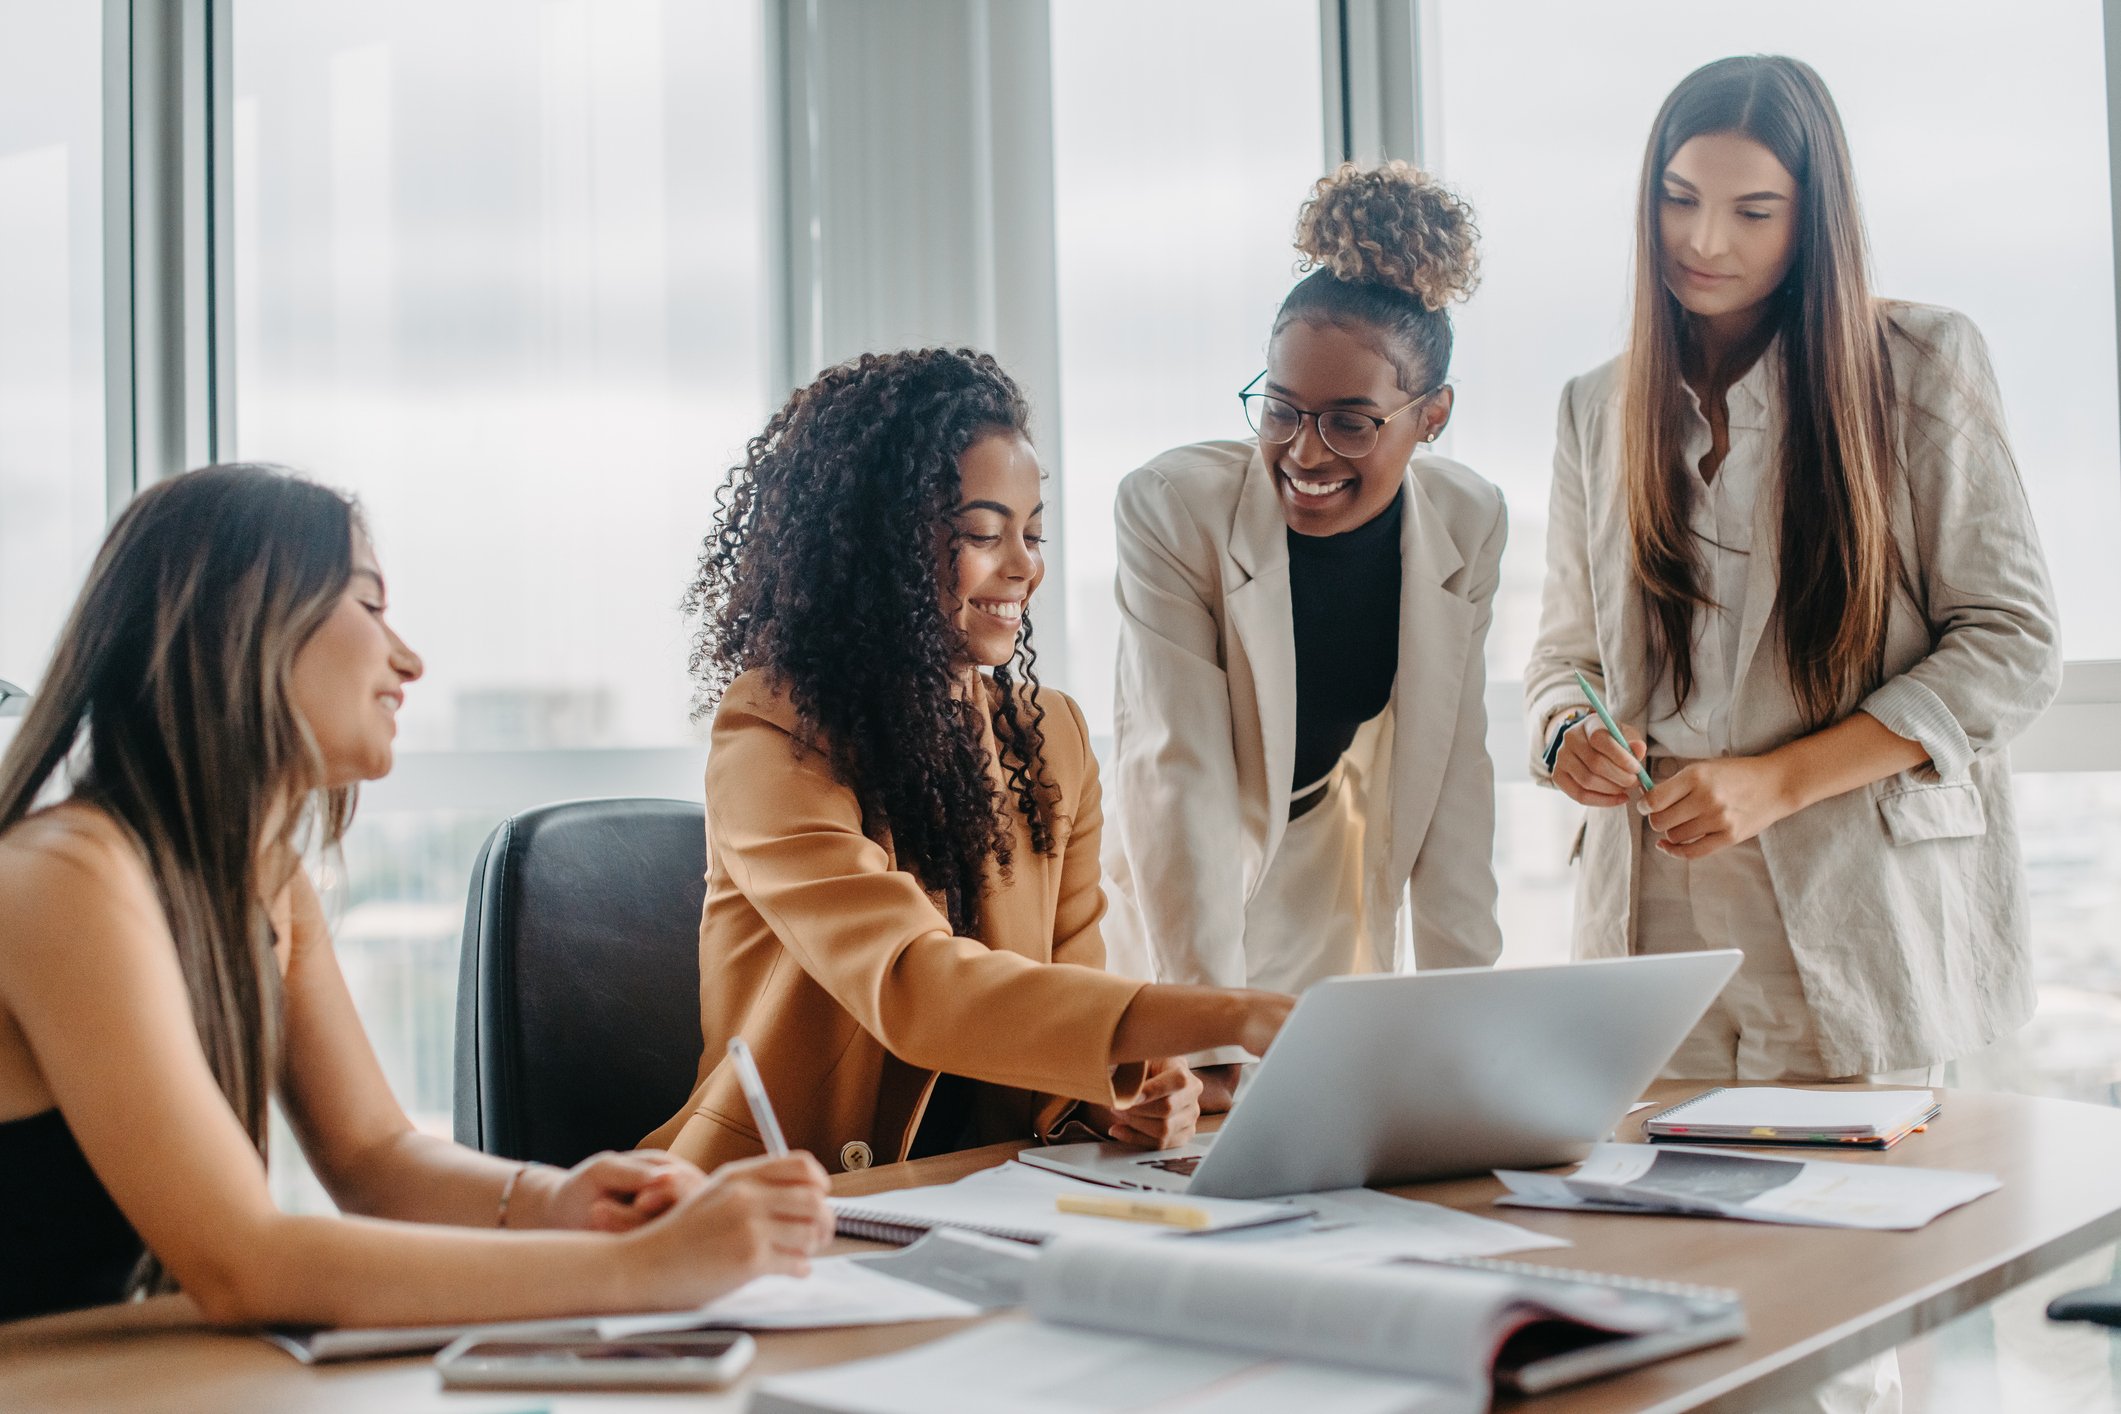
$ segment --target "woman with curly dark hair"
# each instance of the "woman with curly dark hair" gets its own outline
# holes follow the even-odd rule
[[[1197,1121],[1200,1084],[1175,1057],[1214,1045],[1265,1049],[1292,1005],[1281,993],[1148,985],[1103,971],[1099,788],[1086,728],[1075,702],[1037,683],[1028,604],[1043,575],[1041,479],[1019,390],[988,355],[934,349],[857,358],[795,394],[754,441],[726,491],[686,605],[703,620],[692,656],[702,711],[715,710],[707,783],[710,883],[701,928],[703,1059],[693,1096],[649,1142],[706,1163],[763,1150],[724,1050],[740,1034],[752,1045],[791,1142],[847,1169],[1010,1138],[1051,1138],[1071,1124],[1148,1148],[1186,1143]]]

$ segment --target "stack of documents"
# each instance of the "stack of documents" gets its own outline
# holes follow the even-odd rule
[[[1496,1219],[1362,1188],[1259,1201],[1126,1192],[1014,1162],[977,1172],[955,1182],[831,1200],[840,1234],[879,1241],[908,1243],[927,1231],[969,1231],[1034,1244],[1065,1236],[1165,1244],[1177,1241],[1236,1247],[1263,1259],[1317,1265],[1362,1265],[1408,1258],[1435,1260],[1490,1256],[1567,1243]],[[1185,1214],[1183,1226],[1173,1217],[1135,1221],[1061,1210],[1064,1200],[1071,1206],[1114,1205]]]
[[[1682,1214],[1790,1224],[1889,1230],[1915,1230],[1943,1213],[2000,1188],[2000,1181],[1991,1174],[1778,1158],[1712,1149],[1664,1149],[1632,1144],[1598,1144],[1573,1175],[1496,1171],[1509,1192],[1495,1201],[1500,1205],[1612,1212]]]
[[[1842,1145],[1886,1149],[1937,1117],[1941,1108],[1930,1090],[1861,1091],[1845,1089],[1819,1090],[1767,1087],[1716,1088],[1648,1117],[1643,1132],[1653,1142],[1748,1144],[1773,1146]]]

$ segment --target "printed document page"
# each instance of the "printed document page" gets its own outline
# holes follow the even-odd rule
[[[1311,1223],[1236,1230],[1194,1239],[1201,1246],[1241,1251],[1248,1257],[1321,1265],[1358,1265],[1412,1258],[1427,1260],[1488,1256],[1568,1245],[1568,1241],[1509,1223],[1423,1201],[1407,1199],[1373,1189],[1351,1189],[1301,1195],[1296,1201],[1313,1212]]]
[[[1496,1202],[1503,1205],[1610,1211],[1682,1213],[1781,1223],[1889,1230],[1918,1229],[1943,1213],[2000,1188],[2000,1180],[1986,1173],[1794,1159],[1717,1149],[1600,1144],[1571,1175],[1498,1171],[1497,1175],[1511,1191]]]
[[[1514,1286],[1501,1275],[1453,1268],[1307,1268],[1264,1262],[1249,1251],[1217,1250],[1190,1243],[1179,1260],[1156,1248],[1083,1242],[1058,1244],[1043,1253],[1028,1283],[1028,1309],[1042,1320],[1213,1345],[1287,1358],[1356,1366],[1486,1390],[1498,1315],[1513,1303]]]
[[[1487,1391],[1356,1370],[1040,1323],[999,1321],[897,1354],[767,1380],[754,1394],[749,1414],[990,1414],[1000,1408],[1023,1414],[1146,1414],[1180,1410],[1240,1414],[1481,1414],[1488,1406]]]

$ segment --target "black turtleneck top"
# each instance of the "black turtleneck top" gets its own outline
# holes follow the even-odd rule
[[[1347,750],[1361,725],[1380,714],[1389,703],[1398,663],[1401,572],[1401,534],[1405,496],[1403,488],[1384,511],[1360,527],[1337,535],[1317,537],[1287,531],[1296,662],[1297,727],[1292,789],[1300,792],[1324,778]],[[1292,819],[1317,801],[1300,797],[1292,803]]]

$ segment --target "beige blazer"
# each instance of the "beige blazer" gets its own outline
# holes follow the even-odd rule
[[[1295,655],[1286,525],[1269,471],[1252,442],[1209,442],[1169,451],[1125,478],[1117,497],[1119,641],[1116,692],[1115,823],[1104,850],[1112,902],[1105,934],[1115,969],[1172,982],[1241,986],[1247,981],[1245,913],[1274,859],[1288,822],[1296,733]],[[1417,456],[1406,471],[1398,670],[1388,711],[1360,735],[1365,927],[1376,970],[1404,967],[1396,941],[1401,898],[1412,883],[1412,960],[1423,968],[1489,964],[1501,950],[1495,911],[1493,770],[1485,747],[1484,652],[1507,529],[1502,494],[1467,468],[1439,456]]]
[[[2062,674],[2055,607],[2033,519],[2004,431],[2000,397],[1980,333],[1965,316],[1936,307],[1885,305],[1901,476],[1894,489],[1894,527],[1915,596],[1897,599],[1888,626],[1884,682],[1845,710],[1862,710],[1929,751],[1930,764],[1815,805],[1770,827],[1760,839],[1829,1072],[1849,1075],[1924,1066],[1967,1054],[2021,1025],[2034,1007],[2025,901],[2006,747],[2054,699]],[[1618,474],[1620,367],[1618,359],[1569,382],[1561,398],[1540,631],[1525,676],[1533,777],[1551,785],[1540,756],[1555,716],[1583,700],[1570,674],[1582,669],[1623,721],[1642,722],[1650,702],[1645,609],[1631,574],[1627,517]],[[1757,500],[1730,735],[1735,754],[1760,754],[1804,733],[1773,622],[1782,499],[1779,475],[1771,470]],[[1631,903],[1645,827],[1633,809],[1588,810],[1578,871],[1575,943],[1579,956],[1621,956],[1631,948]]]
[[[1041,1137],[1078,1098],[1115,1104],[1135,1093],[1144,1068],[1109,1065],[1111,1038],[1141,984],[1104,972],[1097,842],[1102,827],[1096,768],[1079,708],[1060,692],[1043,690],[1046,771],[1061,793],[1059,847],[1051,857],[1035,854],[1022,816],[1009,806],[1015,857],[1009,880],[990,871],[978,938],[958,937],[918,880],[863,831],[860,804],[819,753],[797,747],[794,706],[761,673],[745,673],[733,683],[715,715],[707,772],[708,889],[699,933],[703,1051],[693,1092],[677,1115],[643,1141],[710,1167],[764,1149],[725,1052],[732,1035],[748,1039],[790,1147],[809,1150],[835,1172],[904,1158],[941,1072],[979,1080],[972,1117],[978,1142]]]

